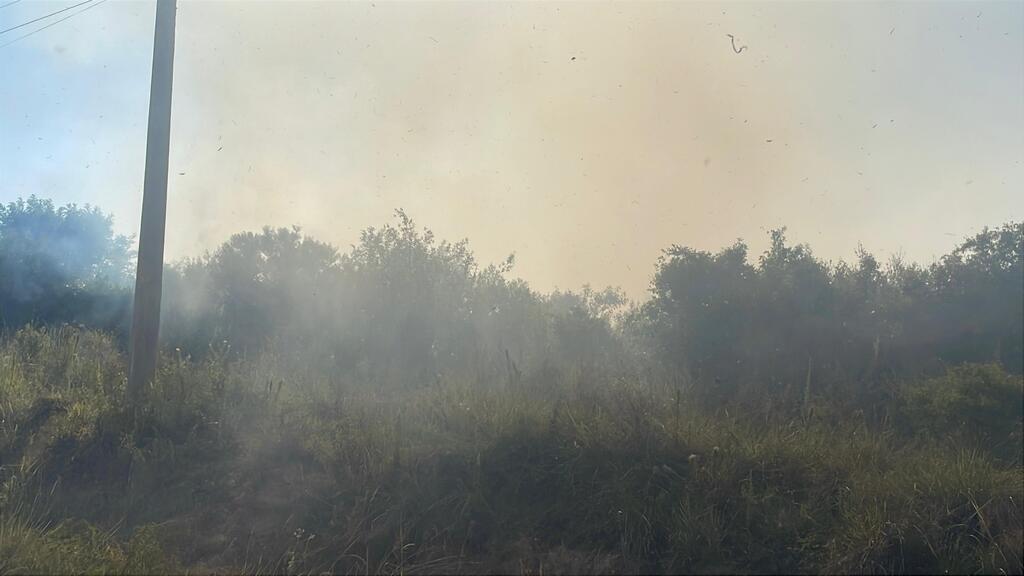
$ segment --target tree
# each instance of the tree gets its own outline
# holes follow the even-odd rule
[[[76,322],[106,328],[118,327],[124,322],[127,309],[128,282],[132,276],[134,257],[129,238],[113,233],[112,218],[92,206],[79,207],[73,204],[57,207],[50,201],[31,197],[0,206],[0,323],[9,327],[27,323]]]
[[[1024,296],[1024,222],[1006,224],[997,230],[987,229],[968,239],[930,268],[930,275],[934,289],[933,301],[937,314],[931,326],[932,331],[945,335],[937,344],[944,358],[952,362],[999,362],[1015,373],[1021,373],[1024,361]]]

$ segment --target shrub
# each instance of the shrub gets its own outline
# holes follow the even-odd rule
[[[917,382],[907,387],[904,393],[906,423],[912,432],[923,432],[940,438],[954,436],[973,442],[979,447],[999,456],[1020,459],[1022,438],[1022,395],[1024,391],[1024,378],[1006,373],[998,364],[966,364],[951,369],[941,376]]]

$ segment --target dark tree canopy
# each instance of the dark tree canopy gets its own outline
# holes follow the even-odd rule
[[[553,370],[612,375],[640,369],[658,371],[710,401],[769,398],[797,404],[818,393],[872,405],[891,393],[885,382],[910,375],[931,374],[964,362],[994,362],[1015,373],[1021,373],[1024,283],[1021,222],[982,231],[927,268],[894,259],[884,264],[861,248],[852,264],[823,262],[807,245],[787,243],[784,230],[772,231],[767,251],[753,259],[742,241],[715,253],[674,245],[657,261],[649,301],[631,306],[617,289],[540,294],[512,275],[513,256],[498,265],[480,266],[466,241],[442,242],[398,210],[393,222],[363,231],[358,243],[344,253],[291,227],[239,233],[207,255],[169,265],[165,278],[161,341],[188,354],[203,356],[214,346],[245,357],[273,350],[294,370],[317,370],[343,380],[390,386],[423,385],[446,375],[481,381],[510,378]],[[80,323],[112,329],[125,336],[133,258],[128,238],[114,234],[110,217],[93,207],[63,206],[33,197],[0,207],[0,318],[5,325]]]
[[[987,229],[969,239],[928,269],[906,264],[897,258],[884,267],[871,255],[859,249],[856,264],[829,264],[816,258],[807,245],[787,246],[783,230],[772,231],[770,247],[753,266],[747,260],[747,248],[741,242],[716,254],[678,247],[667,250],[658,265],[644,316],[663,361],[706,393],[725,397],[737,394],[736,386],[772,388],[777,393],[799,396],[810,381],[864,396],[864,387],[889,377],[925,371],[938,366],[968,362],[997,362],[1013,372],[1021,373],[1024,276],[1021,271],[1024,225],[1016,222],[995,230]]]
[[[121,324],[125,310],[125,290],[133,272],[133,254],[129,238],[113,233],[112,218],[94,207],[70,205],[55,207],[52,201],[32,197],[0,206],[0,323],[10,328],[27,323],[77,322],[110,327]]]

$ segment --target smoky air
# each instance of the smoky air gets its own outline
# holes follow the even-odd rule
[[[385,2],[0,1],[0,574],[450,574],[1023,573],[1024,522],[1024,117],[1024,5],[1019,3]]]

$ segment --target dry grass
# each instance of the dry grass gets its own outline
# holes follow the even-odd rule
[[[143,406],[131,411],[120,402],[125,363],[110,340],[94,332],[24,330],[0,343],[0,573],[134,573],[166,571],[280,573],[650,573],[835,572],[839,573],[954,572],[1020,573],[1024,490],[1022,467],[972,444],[965,438],[813,415],[786,421],[750,414],[706,414],[670,389],[652,383],[607,379],[580,371],[489,385],[449,378],[413,391],[375,394],[356,385],[287,376],[268,380],[267,360],[232,361],[216,354],[198,363],[171,354]]]

